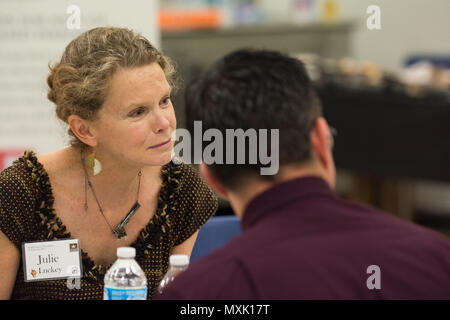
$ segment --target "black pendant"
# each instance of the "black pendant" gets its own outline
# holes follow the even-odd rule
[[[113,230],[113,234],[119,239],[123,238],[121,237],[126,237],[127,235],[124,228],[120,229],[118,229],[117,227]]]
[[[124,218],[119,224],[113,231],[113,234],[119,239],[123,238],[121,237],[126,237],[127,233],[126,235],[125,227],[128,223],[131,218],[136,212],[140,207],[140,205],[136,200],[136,202]]]

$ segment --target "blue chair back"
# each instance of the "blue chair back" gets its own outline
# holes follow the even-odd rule
[[[210,218],[200,229],[191,255],[190,262],[192,262],[201,257],[206,255],[227,243],[232,238],[241,233],[241,228],[239,219],[235,216],[219,216]]]
[[[438,66],[442,67],[446,69],[450,69],[450,56],[440,55],[441,56],[435,55],[415,55],[407,58],[405,62],[405,66],[408,66],[417,62],[422,61],[427,61],[436,66]]]

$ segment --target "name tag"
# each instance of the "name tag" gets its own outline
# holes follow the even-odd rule
[[[65,240],[45,241],[22,243],[22,250],[25,282],[45,280],[52,280],[66,278],[81,278],[82,272],[81,252],[78,239],[69,239]]]

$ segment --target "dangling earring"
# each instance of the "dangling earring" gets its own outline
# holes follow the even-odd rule
[[[92,169],[93,169],[93,174],[96,175],[100,173],[102,169],[102,165],[101,165],[100,161],[95,158],[95,153],[92,153],[85,158],[85,162],[86,166]]]

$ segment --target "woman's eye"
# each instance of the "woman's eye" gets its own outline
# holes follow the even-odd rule
[[[168,105],[170,102],[170,97],[167,97],[162,100],[162,105]]]
[[[130,115],[132,117],[138,117],[142,115],[143,113],[144,115],[145,109],[144,107],[141,107],[133,111]]]

